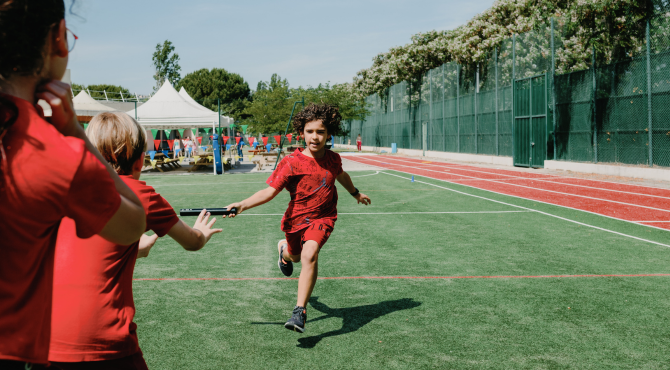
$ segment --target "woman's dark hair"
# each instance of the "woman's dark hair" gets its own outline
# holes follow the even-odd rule
[[[304,132],[305,125],[310,122],[314,121],[321,120],[327,131],[327,134],[333,136],[340,136],[342,133],[341,123],[342,117],[337,106],[323,103],[319,104],[310,103],[309,105],[293,117],[293,127],[295,132],[300,135]]]
[[[0,0],[0,50],[2,54],[0,58],[0,80],[6,80],[13,75],[28,76],[34,76],[40,74],[44,58],[44,48],[50,30],[65,17],[65,6],[63,0]],[[16,120],[19,113],[17,107],[9,100],[0,96],[0,144],[5,133]]]

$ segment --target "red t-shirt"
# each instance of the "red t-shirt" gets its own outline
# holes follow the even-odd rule
[[[291,200],[282,220],[281,230],[287,233],[295,232],[303,229],[315,222],[326,223],[332,226],[337,219],[337,202],[338,198],[335,183],[336,177],[343,172],[340,155],[327,149],[324,156],[319,159],[308,157],[302,154],[299,148],[294,153],[284,158],[266,182],[270,186],[278,190],[286,189],[290,192]]]
[[[120,205],[120,197],[105,167],[87,150],[82,140],[61,135],[55,128],[39,116],[32,104],[25,100],[3,95],[7,99],[13,101],[19,109],[18,119],[8,131],[3,140],[6,157],[0,176],[4,184],[0,191],[0,359],[4,359],[37,363],[47,363],[51,324],[51,311],[54,250],[58,228],[63,217],[67,216],[75,220],[77,234],[82,237],[89,237],[99,232],[114,214]]]
[[[127,246],[117,245],[96,235],[85,240],[76,236],[74,223],[69,219],[64,219],[58,234],[55,258],[51,345],[49,353],[49,361],[60,362],[72,362],[109,360],[133,355],[139,351],[136,326],[133,321],[135,309],[132,291],[132,279],[138,251],[139,241]],[[120,176],[123,180],[139,197],[147,214],[147,230],[152,230],[162,238],[180,220],[170,204],[151,187],[129,176]]]

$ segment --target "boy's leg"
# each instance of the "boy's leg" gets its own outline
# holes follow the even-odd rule
[[[306,307],[308,301],[311,296],[314,287],[318,276],[318,255],[320,247],[317,241],[309,240],[303,244],[303,249],[301,255],[302,266],[299,280],[297,304],[296,305],[300,307]]]

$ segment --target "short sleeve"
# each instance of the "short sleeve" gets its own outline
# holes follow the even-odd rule
[[[334,159],[333,163],[334,165],[332,170],[335,177],[339,176],[343,171],[344,173],[342,166],[342,162],[341,158],[338,153],[333,153],[334,155]]]
[[[289,162],[289,158],[285,157],[279,164],[268,179],[266,183],[277,190],[283,190],[288,183],[289,178],[292,172],[292,167]]]
[[[152,230],[160,237],[166,235],[179,220],[177,215],[171,205],[159,194],[153,191],[149,200],[147,220],[147,229]]]
[[[104,165],[89,151],[85,150],[80,164],[72,180],[65,204],[65,215],[75,221],[76,227],[76,233],[79,238],[85,239],[99,233],[120,207],[121,198],[117,191],[113,181]]]

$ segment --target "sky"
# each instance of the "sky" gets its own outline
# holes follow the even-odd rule
[[[287,80],[291,86],[315,86],[321,83],[349,83],[359,70],[370,67],[374,56],[391,48],[409,43],[414,33],[454,29],[491,6],[494,0],[436,0],[386,0],[294,1],[136,0],[75,0],[74,15],[66,15],[67,25],[79,38],[69,60],[72,82],[85,85],[96,84],[122,85],[133,93],[150,94],[154,86],[152,56],[157,44],[170,39],[180,57],[181,76],[203,68],[222,68],[241,75],[253,90],[259,81],[268,81],[274,72]]]

